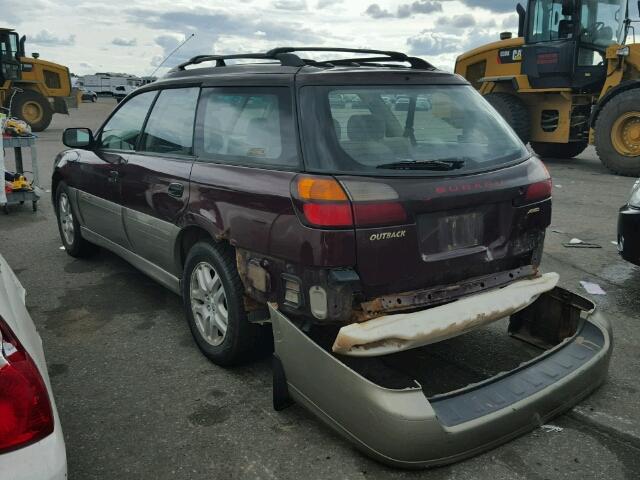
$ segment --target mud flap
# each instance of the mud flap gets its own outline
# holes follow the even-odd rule
[[[418,468],[448,464],[497,446],[538,426],[573,406],[601,384],[606,377],[612,345],[609,322],[587,300],[557,287],[512,318],[511,335],[530,343],[540,329],[549,333],[555,323],[571,330],[570,335],[514,369],[452,391],[430,396],[416,380],[391,388],[363,376],[300,329],[270,304],[278,372],[274,367],[274,406],[280,407],[288,397],[307,408],[366,454],[386,464],[406,468]],[[540,342],[548,343],[554,338],[546,332]]]
[[[53,109],[54,113],[64,114],[68,115],[69,113],[68,106],[64,98],[60,97],[54,97],[53,100]]]

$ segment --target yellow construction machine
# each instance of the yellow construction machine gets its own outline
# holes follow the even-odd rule
[[[0,28],[0,106],[13,116],[22,119],[31,125],[32,130],[37,132],[45,130],[49,125],[54,113],[68,114],[68,106],[77,106],[77,97],[73,95],[69,71],[67,67],[39,59],[35,53],[33,58],[25,56],[25,37],[19,38],[18,34],[11,29]]]
[[[640,176],[640,44],[635,43],[634,21],[629,18],[628,0],[529,0],[526,8],[519,3],[516,8],[519,20],[518,37],[514,39],[508,31],[500,35],[501,39],[463,54],[457,59],[455,71],[469,80],[506,119],[525,143],[530,143],[534,151],[543,157],[570,158],[580,154],[590,143],[595,146],[601,162],[612,171],[621,175]],[[631,36],[633,43],[626,43]]]

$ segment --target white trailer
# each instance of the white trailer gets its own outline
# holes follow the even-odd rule
[[[142,84],[142,80],[136,76],[123,74],[105,73],[95,73],[97,74],[84,76],[81,80],[82,85],[87,89],[100,94],[121,95],[123,91],[127,94],[134,90]]]

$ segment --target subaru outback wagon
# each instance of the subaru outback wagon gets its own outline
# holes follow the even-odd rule
[[[536,274],[551,210],[551,184],[547,170],[480,95],[461,77],[434,69],[426,61],[394,52],[351,50],[360,57],[325,61],[305,60],[293,52],[301,49],[280,48],[264,54],[197,57],[171,71],[164,79],[137,89],[120,104],[96,133],[84,128],[66,129],[63,140],[69,148],[56,158],[52,189],[62,241],[70,256],[88,255],[97,245],[113,251],[184,299],[185,313],[198,346],[213,361],[224,366],[244,360],[266,335],[259,323],[268,318],[269,301],[288,316],[310,324],[343,325],[390,313],[421,310]],[[229,59],[255,59],[254,63],[227,65]],[[215,67],[188,68],[212,60]]]

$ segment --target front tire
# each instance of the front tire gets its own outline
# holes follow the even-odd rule
[[[41,93],[31,90],[26,90],[16,94],[12,101],[12,115],[28,123],[31,127],[32,131],[37,132],[44,131],[51,123],[53,112],[48,100]]]
[[[531,136],[531,128],[528,108],[524,102],[516,96],[508,93],[499,92],[497,93],[490,93],[484,96],[484,97],[498,112],[507,122],[525,144],[529,143]]]
[[[567,159],[575,157],[581,153],[587,148],[588,144],[587,142],[576,142],[561,144],[562,143],[539,142],[531,142],[531,146],[537,155],[544,158],[550,158]]]
[[[640,90],[634,89],[616,95],[605,104],[597,118],[595,129],[595,145],[597,153],[602,163],[610,170],[618,175],[640,177]]]
[[[87,257],[94,253],[98,248],[86,240],[81,236],[80,225],[73,209],[69,190],[64,182],[60,182],[56,190],[56,203],[55,207],[59,232],[64,247],[67,253],[73,257]],[[34,212],[37,205],[34,201]]]
[[[237,271],[233,249],[229,246],[208,241],[202,241],[195,244],[189,252],[185,264],[182,282],[182,292],[185,311],[192,334],[202,353],[219,366],[229,366],[243,363],[253,358],[258,349],[261,330],[260,326],[249,323],[244,306],[244,288]]]

